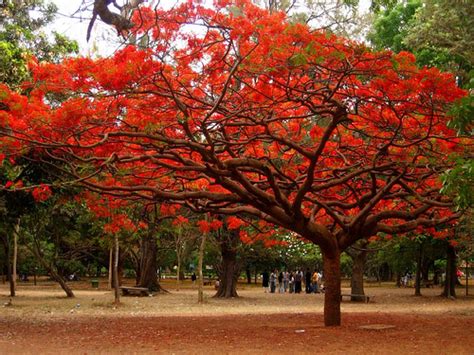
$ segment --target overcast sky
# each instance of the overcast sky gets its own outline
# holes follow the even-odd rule
[[[56,4],[58,8],[58,14],[53,29],[57,32],[67,36],[69,38],[76,40],[79,44],[82,55],[94,55],[92,54],[108,55],[114,52],[119,47],[119,39],[114,31],[111,27],[104,24],[99,20],[96,21],[91,34],[90,42],[86,42],[87,28],[90,21],[93,0],[85,0],[84,2],[89,5],[89,11],[78,11],[82,5],[84,8],[83,0],[47,0]],[[177,0],[161,0],[160,5],[167,5],[175,4]],[[365,11],[370,4],[370,0],[361,0],[361,6]],[[118,1],[119,5],[123,1]],[[145,1],[150,3],[151,1]]]

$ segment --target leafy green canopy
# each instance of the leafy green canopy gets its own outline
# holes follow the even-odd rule
[[[78,52],[78,44],[55,32],[50,35],[46,34],[46,27],[53,22],[58,7],[51,3],[45,4],[43,0],[30,0],[20,1],[4,0],[0,6],[0,81],[8,84],[12,86],[16,86],[22,82],[28,75],[28,71],[26,65],[29,57],[33,55],[37,57],[40,61],[56,62],[65,55]]]

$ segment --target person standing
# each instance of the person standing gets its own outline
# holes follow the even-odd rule
[[[271,273],[270,278],[270,291],[271,293],[275,293],[276,288],[277,274],[276,270],[275,270]]]
[[[278,281],[279,293],[284,293],[284,287],[283,280],[284,276],[283,275],[283,271],[281,271],[278,276]]]
[[[268,292],[269,284],[269,273],[265,270],[262,274],[262,286],[264,290],[265,294],[266,293]]]
[[[287,292],[289,285],[289,276],[290,276],[288,271],[285,271],[283,274],[283,280],[284,288],[284,292]]]
[[[307,294],[311,293],[311,277],[312,275],[309,268],[307,268],[305,275],[305,291]]]
[[[313,274],[312,277],[312,284],[313,292],[315,293],[319,293],[318,285],[319,279],[319,275],[316,269],[315,269]]]
[[[295,278],[295,293],[299,293],[298,294],[301,292],[302,284],[303,272],[301,271],[296,271]]]

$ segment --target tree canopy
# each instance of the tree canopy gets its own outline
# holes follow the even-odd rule
[[[58,64],[34,61],[30,64],[33,80],[23,85],[30,90],[28,96],[15,93],[5,86],[0,86],[1,149],[6,157],[27,151],[90,189],[109,193],[122,198],[151,200],[170,204],[183,204],[194,211],[233,216],[231,229],[253,218],[263,227],[274,225],[290,230],[320,246],[326,275],[325,321],[327,325],[340,325],[339,297],[340,293],[339,253],[359,239],[384,234],[400,234],[424,227],[444,238],[434,227],[447,224],[459,216],[451,211],[452,201],[439,193],[439,175],[451,166],[445,155],[463,150],[463,139],[447,126],[449,106],[467,93],[456,86],[453,76],[432,68],[417,68],[413,54],[372,51],[363,45],[286,21],[284,13],[270,13],[244,0],[236,2],[219,1],[211,8],[189,2],[170,10],[142,8],[135,13],[134,23],[138,23],[136,36],[149,36],[152,46],[142,50],[129,46],[117,52],[113,57],[94,60],[87,58],[68,59]]]

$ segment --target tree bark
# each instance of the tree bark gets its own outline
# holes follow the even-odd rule
[[[351,280],[351,294],[356,295],[365,295],[364,286],[364,282],[363,278],[367,254],[367,250],[358,250],[349,254],[352,258],[353,262]],[[365,301],[365,297],[352,296],[350,301],[355,301],[360,302]]]
[[[324,322],[325,326],[341,326],[340,296],[341,294],[340,253],[337,249],[330,252],[332,253],[323,252],[323,266],[324,274],[323,274],[325,290],[324,307]]]
[[[238,297],[237,291],[236,289],[239,270],[240,268],[237,261],[237,249],[238,239],[236,234],[228,230],[229,235],[224,237],[220,242],[222,260],[219,269],[218,268],[220,283],[216,295],[213,297],[220,297],[225,298]]]
[[[152,233],[148,233],[141,238],[140,252],[140,278],[138,284],[139,287],[145,287],[152,291],[160,291],[161,289],[158,281],[157,274],[157,248],[156,241]]]
[[[247,266],[246,270],[247,284],[251,284],[252,280],[251,279],[251,273],[250,266]]]
[[[120,285],[119,280],[119,274],[118,270],[119,262],[119,244],[118,237],[117,233],[114,237],[115,250],[114,265],[114,302],[116,305],[120,304],[120,293],[119,289]]]
[[[468,260],[466,257],[465,262],[465,296],[468,296],[469,294],[469,267]]]
[[[11,257],[10,245],[10,241],[8,235],[4,234],[2,238],[2,239],[4,246],[5,256],[6,260],[6,264],[7,280],[9,281],[10,291],[10,297],[15,297],[16,295],[15,291],[15,287],[12,276]]]
[[[109,259],[108,278],[108,289],[111,290],[112,290],[113,274],[113,247],[110,247],[109,254]]]
[[[69,286],[64,278],[56,271],[54,267],[50,267],[43,265],[47,268],[50,275],[55,281],[59,283],[59,284],[66,294],[68,298],[74,298],[75,296],[72,290]]]
[[[67,298],[74,298],[75,296],[72,290],[69,286],[66,281],[57,271],[55,266],[47,262],[44,258],[37,241],[35,239],[32,244],[33,244],[33,249],[32,247],[33,252],[40,263],[47,271],[51,278],[59,284],[66,294]]]
[[[203,264],[204,252],[206,240],[206,234],[205,232],[202,236],[198,257],[198,275],[199,279],[198,288],[198,303],[203,303],[204,301],[204,295],[203,290],[204,286],[203,271]]]
[[[16,293],[17,285],[17,278],[18,280],[17,271],[18,250],[18,242],[20,227],[20,218],[18,218],[15,224],[14,229],[13,238],[14,236],[13,243],[14,241],[13,254],[12,271],[12,275],[13,287]]]
[[[421,272],[423,256],[423,242],[422,242],[420,243],[419,244],[419,248],[417,258],[416,266],[415,283],[415,296],[421,296]]]
[[[455,298],[456,294],[455,289],[457,277],[456,272],[456,255],[454,247],[447,243],[447,255],[446,272],[446,276],[443,293],[441,295],[448,298]]]

